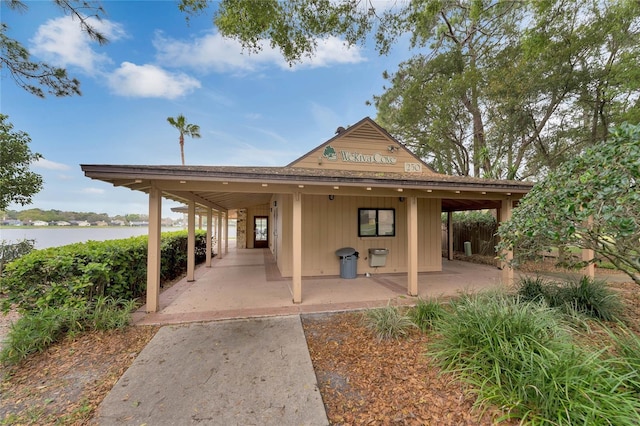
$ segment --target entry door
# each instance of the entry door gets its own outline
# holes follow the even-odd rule
[[[268,248],[268,216],[254,216],[254,248]]]

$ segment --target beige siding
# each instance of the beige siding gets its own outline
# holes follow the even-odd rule
[[[292,167],[316,168],[364,171],[374,170],[382,172],[406,173],[405,164],[415,173],[425,175],[430,175],[434,174],[426,165],[403,146],[388,136],[370,123],[366,122],[357,127],[344,132],[344,136],[339,136],[331,141],[319,147],[293,164]],[[324,155],[325,148],[330,145],[336,153],[335,159],[328,158]],[[362,161],[363,158],[375,158],[380,161]],[[345,157],[352,160],[346,162]],[[361,161],[352,161],[359,158]],[[389,163],[390,159],[394,163]]]
[[[361,254],[358,263],[358,275],[368,272],[389,273],[407,271],[406,263],[407,249],[406,202],[400,201],[398,197],[356,197],[336,196],[334,200],[329,200],[328,196],[304,195],[302,200],[303,218],[302,275],[307,276],[340,275],[340,262],[334,251],[343,247],[352,247]],[[440,199],[420,199],[418,204],[419,224],[419,271],[441,271]],[[358,237],[358,208],[395,208],[396,237]],[[290,226],[281,229],[281,233],[276,250],[278,265],[283,276],[291,276],[291,255],[290,251],[291,231]],[[368,248],[386,248],[390,250],[385,267],[369,268]],[[278,200],[278,225],[290,223],[291,196],[280,196]]]

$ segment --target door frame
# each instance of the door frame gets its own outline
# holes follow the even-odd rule
[[[260,215],[253,217],[253,248],[269,248],[269,216]],[[267,222],[266,223],[264,240],[258,240],[258,234],[257,221],[263,219]]]

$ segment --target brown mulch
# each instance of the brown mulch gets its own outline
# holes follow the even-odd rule
[[[303,316],[303,325],[321,393],[331,425],[490,425],[501,413],[497,410],[480,411],[473,408],[474,397],[451,376],[442,374],[433,360],[424,354],[432,336],[414,331],[406,339],[379,341],[361,322],[362,312],[339,313]],[[55,345],[42,353],[33,355],[16,367],[0,367],[0,424],[77,425],[92,424],[91,419],[101,401],[157,331],[159,327],[130,327],[124,330],[83,334]],[[627,322],[636,332],[640,332],[640,291],[635,283],[612,284],[623,295]],[[595,345],[601,344],[604,334],[594,329],[588,339]]]
[[[380,340],[362,324],[362,313],[354,312],[303,316],[303,324],[311,357],[330,423],[334,425],[486,425],[497,424],[493,420],[500,413],[496,410],[483,413],[473,408],[474,399],[455,378],[441,373],[434,361],[424,354],[431,337],[414,329],[407,338]]]
[[[23,363],[11,368],[1,367],[3,379],[0,385],[0,424],[29,424],[48,425],[56,424],[79,425],[88,424],[94,411],[113,386],[157,331],[159,327],[131,327],[121,330],[87,333],[72,339],[68,339],[26,359]]]

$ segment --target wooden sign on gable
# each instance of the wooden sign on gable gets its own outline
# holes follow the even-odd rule
[[[338,128],[336,136],[288,165],[287,167],[331,169],[362,171],[373,171],[429,175],[436,174],[433,170],[368,117],[348,128]]]

